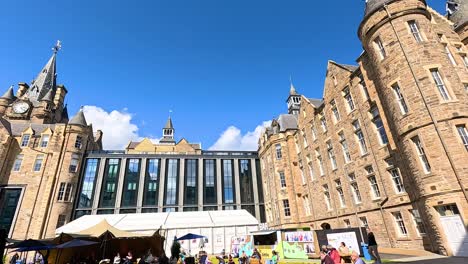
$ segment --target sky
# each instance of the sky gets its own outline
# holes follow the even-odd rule
[[[258,136],[268,121],[287,111],[286,100],[288,96],[290,77],[299,93],[312,98],[321,98],[328,59],[345,64],[354,64],[363,49],[356,33],[364,11],[365,0],[288,0],[149,0],[127,1],[106,0],[58,1],[17,1],[3,1],[0,5],[0,92],[19,82],[30,83],[52,55],[51,47],[60,39],[63,47],[57,58],[58,83],[64,84],[68,90],[67,100],[70,116],[74,115],[82,105],[87,119],[96,128],[104,131],[104,145],[106,149],[122,149],[131,140],[140,140],[147,137],[157,142],[168,117],[172,116],[177,141],[184,137],[189,141],[202,143],[203,149],[233,150],[256,150]],[[428,4],[440,12],[444,12],[445,0],[427,0]]]

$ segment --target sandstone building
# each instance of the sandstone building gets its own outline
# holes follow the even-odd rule
[[[265,222],[265,210],[263,202],[263,194],[259,164],[257,152],[239,151],[204,151],[199,143],[189,143],[185,138],[176,142],[174,138],[175,129],[170,117],[163,129],[162,137],[159,143],[154,143],[147,139],[137,142],[130,142],[124,151],[90,151],[86,156],[80,191],[76,203],[75,218],[89,214],[122,214],[167,212],[233,210],[245,209],[260,221]]]
[[[56,57],[59,46],[56,46],[53,55],[31,84],[19,83],[16,95],[11,86],[0,98],[0,228],[6,229],[8,237],[16,239],[54,237],[56,225],[61,225],[71,217],[73,203],[79,180],[79,171],[84,153],[88,150],[96,150],[101,148],[101,132],[94,136],[92,127],[87,125],[82,111],[69,120],[66,106],[64,100],[67,93],[65,86],[56,84]]]
[[[368,0],[364,17],[357,31],[364,50],[357,60],[357,67],[329,61],[322,99],[311,99],[299,94],[292,84],[288,101],[289,114],[279,115],[259,138],[259,146],[267,221],[270,226],[278,228],[302,228],[321,229],[367,226],[373,230],[381,246],[428,250],[444,254],[468,256],[468,237],[466,229],[468,218],[468,62],[467,54],[468,1],[449,1],[450,14],[448,18],[431,9],[423,0]]]

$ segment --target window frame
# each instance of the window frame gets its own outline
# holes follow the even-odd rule
[[[424,42],[423,35],[422,37],[421,31],[417,22],[415,21],[417,20],[410,20],[409,19],[408,24],[410,31],[417,43],[421,43]]]
[[[407,115],[409,111],[409,109],[405,99],[402,92],[401,93],[401,88],[398,82],[397,82],[392,85],[391,85],[395,98],[400,109],[401,114],[403,115]]]
[[[50,134],[42,134],[41,137],[40,144],[39,144],[41,148],[45,148],[49,146],[48,145],[50,140]],[[47,140],[44,140],[45,139]]]
[[[443,101],[448,101],[452,100],[450,93],[438,68],[431,68],[430,71],[431,76],[433,81],[436,86],[439,96],[441,97]]]
[[[468,131],[466,125],[462,124],[458,125],[456,125],[456,128],[459,135],[462,143],[467,151],[468,151]]]
[[[15,172],[19,172],[21,170],[23,159],[24,161],[24,154],[19,153],[15,158],[14,163],[13,161],[12,171]],[[19,160],[19,164],[18,162]]]
[[[44,159],[44,154],[37,154],[33,164],[33,172],[40,172],[42,170]],[[38,164],[38,161],[40,161],[40,164]],[[38,166],[40,167],[37,167]]]
[[[396,225],[397,232],[400,237],[408,237],[408,230],[405,225],[403,215],[401,214],[402,213],[398,211],[396,212],[392,212],[393,217],[395,222],[395,227]]]
[[[385,46],[382,41],[382,40],[379,35],[378,37],[375,38],[373,42],[374,44],[374,48],[376,49],[377,53],[378,54],[381,61],[385,59],[387,56],[386,49],[385,51]]]
[[[21,140],[20,147],[28,147],[31,139],[32,138],[32,134],[27,133],[22,135]]]
[[[431,173],[432,169],[423,145],[419,136],[415,136],[410,139],[412,141],[413,145],[414,148],[418,157],[419,162],[425,174],[427,174]]]

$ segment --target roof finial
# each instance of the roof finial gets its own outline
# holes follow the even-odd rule
[[[170,119],[173,111],[173,110],[170,109],[169,112],[169,117]]]
[[[290,77],[290,95],[294,95],[297,94],[296,90],[293,84],[291,74]]]
[[[62,48],[61,41],[59,40],[58,39],[55,45],[52,49],[53,50],[55,54]]]

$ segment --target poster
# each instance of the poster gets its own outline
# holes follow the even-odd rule
[[[360,249],[357,238],[355,232],[346,232],[342,233],[331,233],[326,235],[327,237],[328,243],[337,249],[340,247],[340,243],[343,241],[350,250],[351,251],[355,251],[359,253],[360,255]]]
[[[313,235],[311,231],[297,231],[295,232],[285,232],[285,241],[290,242],[313,242]]]
[[[240,256],[244,252],[245,252],[247,256],[251,256],[253,251],[253,243],[252,236],[248,235],[243,236],[231,237],[231,253],[232,253],[236,256]]]

